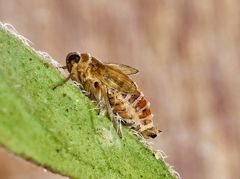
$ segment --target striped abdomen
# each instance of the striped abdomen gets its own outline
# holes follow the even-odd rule
[[[149,102],[147,102],[142,93],[141,94],[138,90],[133,94],[122,94],[111,89],[109,90],[108,91],[109,101],[112,108],[113,113],[121,118],[123,122],[123,124],[132,129],[145,138],[155,138],[159,132],[154,126],[153,123],[152,118],[153,116],[149,107],[151,107],[150,106]]]

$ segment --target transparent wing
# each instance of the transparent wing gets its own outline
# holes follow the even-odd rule
[[[105,65],[117,70],[121,71],[123,74],[128,75],[136,74],[140,71],[137,69],[126,65],[120,64],[116,64],[109,63],[105,64]]]
[[[116,90],[120,92],[127,93],[133,93],[137,90],[136,86],[132,80],[125,74],[120,71],[120,70],[112,68],[111,66],[105,65],[98,61],[94,59],[95,67],[93,68],[95,68],[92,72],[96,78],[98,78],[103,83],[107,86]]]

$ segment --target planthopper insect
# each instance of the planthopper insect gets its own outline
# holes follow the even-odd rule
[[[146,139],[151,138],[155,138],[160,131],[153,126],[152,115],[150,108],[149,102],[146,101],[142,93],[138,91],[135,83],[127,76],[138,73],[138,70],[132,67],[122,64],[118,64],[104,63],[87,53],[72,52],[67,55],[66,60],[66,66],[61,67],[68,70],[70,74],[66,79],[53,88],[54,89],[59,86],[63,85],[67,80],[71,79],[81,84],[82,88],[89,93],[89,97],[97,102],[99,108],[106,111],[112,122],[115,129],[120,137],[122,137],[121,125],[124,125],[131,129],[138,135]]]

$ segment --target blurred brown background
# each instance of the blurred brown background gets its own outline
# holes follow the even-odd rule
[[[169,156],[167,160],[180,174],[185,179],[235,179],[240,178],[239,162],[240,158],[239,152],[240,148],[240,61],[240,0],[153,0],[149,1],[143,0],[122,1],[94,0],[90,1],[56,0],[29,1],[25,0],[0,0],[0,20],[14,25],[17,30],[33,42],[36,49],[47,52],[54,58],[64,64],[65,55],[71,51],[89,52],[103,61],[123,63],[139,68],[141,73],[133,78],[151,103],[155,118],[155,122],[163,132],[154,142],[154,148],[163,150]],[[41,168],[33,166],[9,154],[5,150],[0,150],[0,178],[9,179],[42,178],[59,179],[64,177],[44,172]]]

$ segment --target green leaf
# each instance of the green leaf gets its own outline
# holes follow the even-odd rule
[[[175,178],[169,171],[165,163],[161,160],[157,160],[152,152],[136,137],[131,132],[124,128],[123,131],[124,139],[119,139],[110,121],[105,117],[97,114],[95,109],[96,107],[89,99],[82,94],[80,90],[70,83],[68,83],[62,87],[52,90],[52,87],[64,78],[62,74],[55,68],[45,60],[41,59],[38,54],[2,27],[0,29],[0,144],[14,153],[50,170],[74,178],[159,178],[166,179]]]

